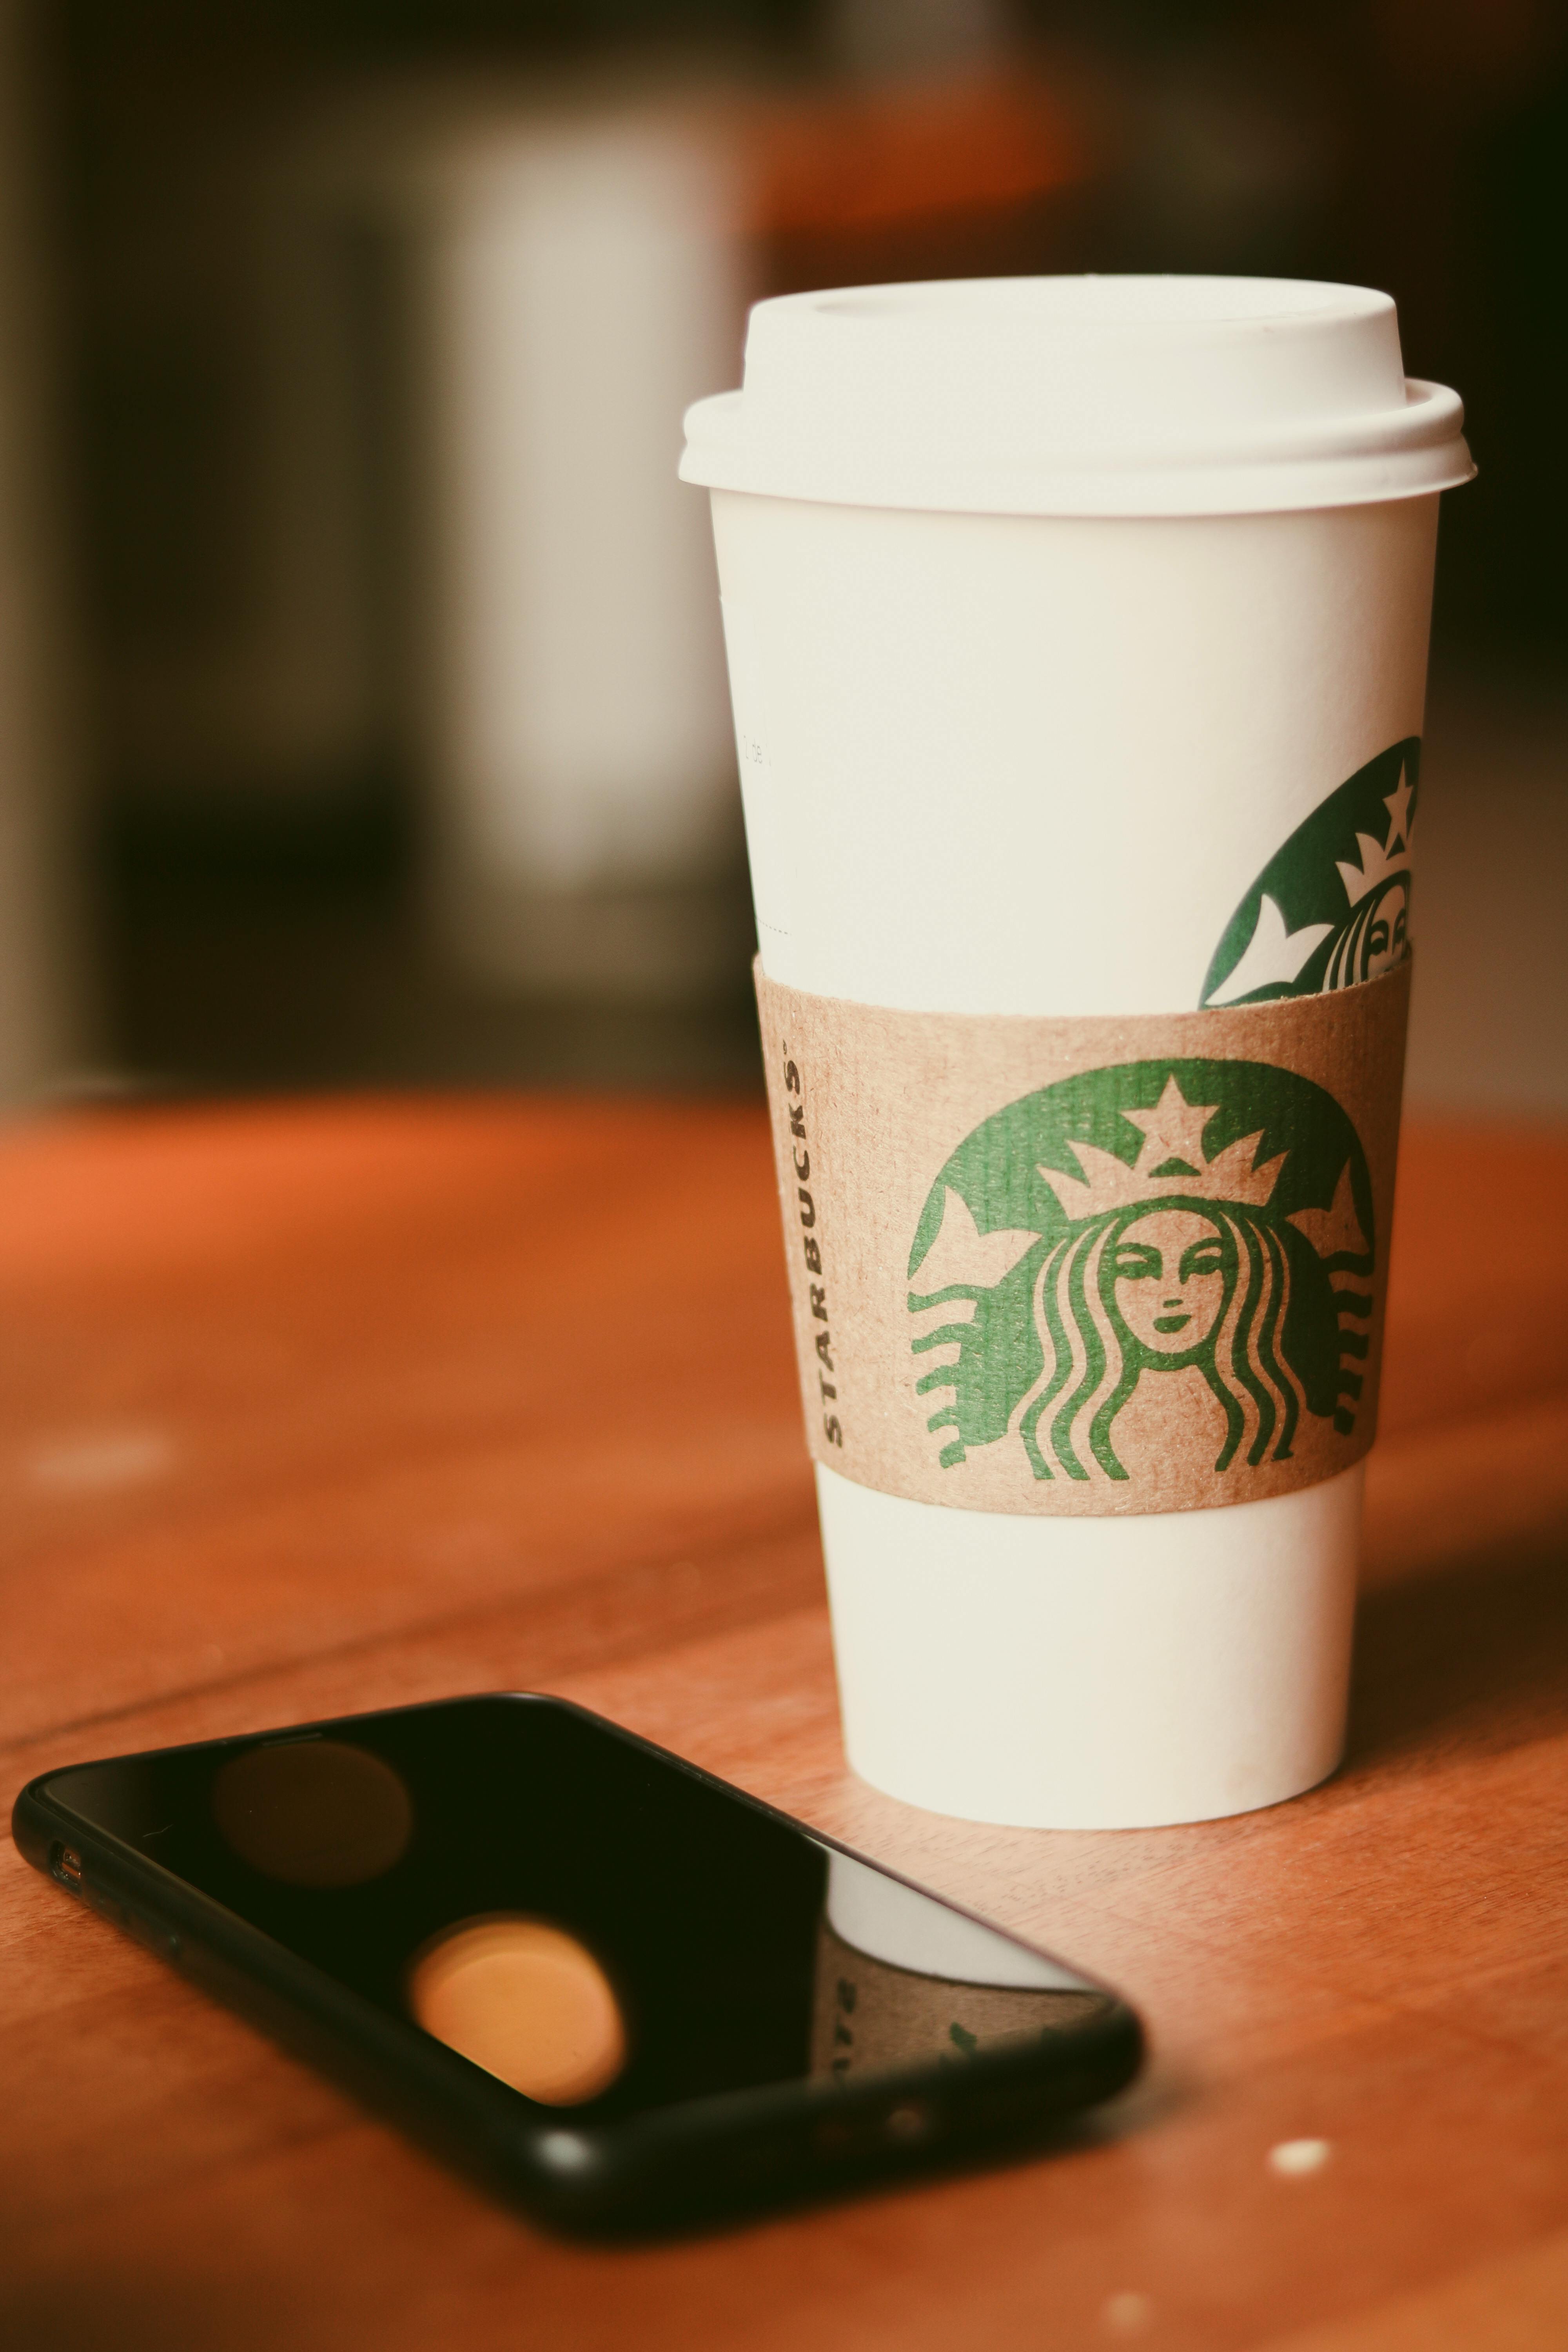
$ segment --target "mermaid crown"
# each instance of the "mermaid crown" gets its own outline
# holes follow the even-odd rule
[[[1350,904],[1353,906],[1394,875],[1408,878],[1414,826],[1410,808],[1413,788],[1402,769],[1399,786],[1383,801],[1390,814],[1384,842],[1365,833],[1356,833],[1359,864],[1339,859],[1335,862]]]
[[[1286,1158],[1284,1153],[1259,1164],[1257,1156],[1262,1130],[1231,1143],[1211,1158],[1205,1154],[1203,1138],[1219,1105],[1190,1106],[1173,1076],[1168,1077],[1158,1104],[1151,1110],[1122,1109],[1121,1116],[1143,1131],[1144,1142],[1133,1165],[1086,1141],[1068,1144],[1082,1171],[1078,1177],[1039,1164],[1038,1172],[1051,1188],[1067,1218],[1073,1223],[1133,1203],[1173,1196],[1229,1201],[1262,1207],[1270,1200]]]

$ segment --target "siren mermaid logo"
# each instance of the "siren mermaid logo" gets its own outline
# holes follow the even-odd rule
[[[1037,1479],[1127,1479],[1115,1426],[1142,1383],[1154,1383],[1162,1444],[1215,1450],[1213,1470],[1286,1461],[1313,1419],[1346,1438],[1353,1433],[1371,1317],[1375,1246],[1368,1164],[1351,1120],[1325,1089],[1285,1069],[1249,1061],[1171,1058],[1099,1068],[1032,1093],[983,1122],[952,1154],[930,1191],[908,1268],[920,1392],[939,1406],[930,1419],[946,1468],[992,1443],[1020,1445]]]
[[[1407,955],[1413,838],[1418,797],[1419,739],[1410,737],[1377,756],[1329,796],[1282,845],[1237,908],[1212,959],[1199,1002],[1204,1006],[1226,1006],[1333,991],[1377,977]]]

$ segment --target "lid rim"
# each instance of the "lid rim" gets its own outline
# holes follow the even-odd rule
[[[732,453],[708,446],[700,454],[689,448],[679,467],[682,481],[710,490],[801,503],[851,506],[890,511],[991,515],[1028,519],[1195,519],[1287,511],[1322,510],[1436,495],[1473,479],[1478,469],[1461,436],[1436,448],[1409,451],[1405,465],[1374,455],[1339,460],[1205,468],[1194,467],[1110,470],[1085,467],[1070,479],[1064,469],[1042,478],[931,478],[920,485],[801,471],[790,477],[781,470],[763,479]]]
[[[826,289],[762,302],[752,313],[743,388],[697,402],[688,412],[680,478],[706,487],[815,502],[924,510],[1041,514],[1230,513],[1330,507],[1436,493],[1474,475],[1456,393],[1404,374],[1393,299],[1379,290],[1316,281],[1146,277],[933,280],[908,286]]]
[[[1284,415],[1252,432],[1237,431],[1206,443],[1198,440],[1158,442],[1119,449],[1112,444],[1065,444],[1042,455],[1034,469],[1043,475],[1071,475],[1088,468],[1110,474],[1189,467],[1193,471],[1397,457],[1432,446],[1445,446],[1462,437],[1464,409],[1456,393],[1424,379],[1405,378],[1404,404],[1331,416]],[[742,422],[745,394],[739,389],[709,396],[690,405],[682,418],[689,449],[736,446],[738,436],[724,428]],[[782,436],[763,435],[763,447],[755,453],[760,471],[779,461]],[[705,422],[718,428],[710,436],[701,433]]]

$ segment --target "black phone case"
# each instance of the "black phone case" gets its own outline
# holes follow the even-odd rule
[[[578,2126],[560,2111],[542,2108],[415,2026],[382,2010],[134,1849],[92,1826],[50,1794],[49,1782],[74,1764],[39,1776],[22,1789],[12,1811],[13,1837],[25,1858],[217,1998],[483,2184],[558,2228],[594,2234],[666,2229],[891,2175],[963,2163],[1036,2145],[1126,2085],[1141,2066],[1144,2038],[1135,2012],[1107,1987],[1107,2011],[1064,2040],[977,2054],[961,2068],[929,2063],[851,2084],[793,2082],[701,2098],[635,2119]],[[784,1826],[880,1870],[884,1868],[656,1745],[563,1699],[518,1693],[531,1704],[557,1708]],[[310,1727],[330,1737],[373,1717],[336,1717]],[[265,1733],[196,1744],[211,1751],[248,1747]]]

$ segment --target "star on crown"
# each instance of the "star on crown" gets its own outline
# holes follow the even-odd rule
[[[1038,1171],[1051,1188],[1068,1220],[1074,1222],[1137,1202],[1174,1195],[1232,1201],[1260,1207],[1269,1201],[1287,1156],[1282,1153],[1260,1165],[1256,1159],[1262,1130],[1237,1140],[1209,1159],[1202,1139],[1219,1106],[1189,1105],[1173,1075],[1168,1077],[1158,1104],[1152,1110],[1123,1110],[1121,1116],[1143,1131],[1144,1141],[1133,1166],[1089,1142],[1069,1144],[1083,1173],[1079,1178],[1040,1164]]]
[[[1409,808],[1415,791],[1402,767],[1399,783],[1394,793],[1384,797],[1384,805],[1390,812],[1385,838],[1382,843],[1367,834],[1357,832],[1360,866],[1342,860],[1335,862],[1350,903],[1352,907],[1391,876],[1409,874],[1414,824]]]

